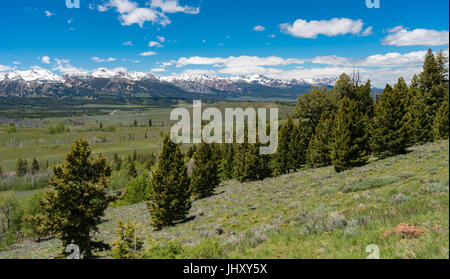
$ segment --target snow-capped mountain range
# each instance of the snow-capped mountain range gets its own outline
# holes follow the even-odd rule
[[[331,86],[335,84],[336,78],[312,79],[295,79],[289,80],[275,79],[262,75],[255,75],[231,77],[225,77],[200,74],[189,75],[185,74],[166,76],[156,76],[150,73],[113,71],[101,69],[91,73],[77,72],[62,75],[58,75],[46,69],[37,68],[23,71],[0,72],[0,96],[53,96],[74,94],[79,95],[87,95],[99,92],[111,94],[130,95],[141,93],[146,93],[152,96],[178,96],[184,93],[237,95],[261,97],[284,97],[304,93],[314,85],[321,86]]]

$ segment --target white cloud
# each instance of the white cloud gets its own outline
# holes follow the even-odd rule
[[[128,42],[124,42],[123,45],[126,46],[133,46],[133,42],[131,41],[126,41]]]
[[[51,59],[49,58],[51,57],[45,56],[44,55],[41,59],[42,62],[46,64],[49,64]]]
[[[260,32],[265,31],[265,27],[260,25],[258,25],[254,27],[253,30],[257,32]]]
[[[21,63],[18,61],[13,61],[14,66],[15,65],[19,65]]]
[[[383,54],[377,54],[373,55],[363,58],[349,58],[334,56],[320,56],[310,59],[309,62],[316,64],[343,66],[373,67],[404,67],[408,66],[421,65],[423,62],[425,57],[426,51],[418,51],[401,54],[402,53],[395,52]]]
[[[54,16],[55,14],[47,10],[43,12],[46,13],[44,14],[48,17]]]
[[[157,38],[161,43],[165,42],[165,37],[161,36],[157,36]]]
[[[78,68],[71,65],[69,59],[61,59],[55,58],[56,64],[52,69],[52,70],[56,70],[61,72],[65,74],[82,73],[86,73],[87,71],[81,68]]]
[[[12,69],[10,66],[2,65],[0,63],[0,72],[3,71],[8,71]]]
[[[147,3],[150,7],[141,8],[137,3],[130,0],[111,0],[103,5],[98,5],[97,10],[101,12],[105,12],[114,7],[120,15],[119,18],[123,26],[124,25],[129,25],[138,24],[141,28],[145,22],[151,22],[163,25],[164,26],[171,23],[170,19],[164,13],[175,13],[179,12],[191,14],[199,14],[199,8],[195,8],[188,6],[180,6],[177,0],[152,0],[151,3]]]
[[[155,41],[150,41],[148,45],[150,47],[162,47],[162,46],[159,42]]]
[[[111,62],[116,61],[116,58],[111,57],[103,59],[95,56],[94,57],[90,58],[94,61],[98,63],[105,62]]]
[[[188,6],[180,6],[178,2],[178,0],[152,0],[151,3],[151,7],[156,9],[157,8],[161,9],[162,12],[167,13],[175,13],[180,12],[190,14],[198,14],[200,10],[199,8],[196,8]]]
[[[167,70],[163,68],[154,68],[149,71],[154,72],[164,72]]]
[[[139,54],[139,55],[144,56],[152,56],[157,54],[158,53],[151,51],[147,51],[149,52],[144,52]]]
[[[411,31],[401,26],[399,26],[386,30],[391,34],[385,37],[382,41],[383,45],[404,46],[428,46],[449,45],[449,31],[439,31],[428,29],[415,29]]]
[[[361,36],[368,36],[373,34],[373,27],[371,26],[367,27],[361,34]]]
[[[355,20],[344,18],[334,18],[330,20],[324,20],[318,21],[316,20],[308,21],[301,19],[296,20],[293,24],[285,23],[280,25],[281,31],[296,37],[307,38],[311,38],[315,39],[320,33],[327,36],[335,36],[349,34],[358,34],[362,31],[364,23],[361,19]]]

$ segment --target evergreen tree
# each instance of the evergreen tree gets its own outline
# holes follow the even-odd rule
[[[327,166],[331,164],[330,152],[331,144],[333,139],[334,121],[334,113],[327,111],[325,111],[322,116],[309,143],[306,157],[307,157],[307,165],[314,168]]]
[[[66,158],[65,166],[54,167],[54,174],[50,179],[49,184],[55,188],[46,192],[45,198],[40,201],[40,208],[46,214],[37,214],[29,220],[39,225],[38,231],[48,233],[61,239],[64,247],[72,243],[78,245],[81,253],[88,257],[92,255],[93,248],[96,248],[96,243],[91,240],[93,233],[98,232],[97,226],[101,223],[104,212],[108,205],[114,199],[108,195],[107,190],[111,169],[106,158],[100,157],[96,159],[92,159],[90,146],[86,140],[76,140]]]
[[[311,139],[313,133],[313,129],[311,126],[312,123],[309,121],[302,121],[300,120],[298,125],[294,124],[291,132],[289,144],[290,144],[289,149],[288,157],[290,157],[289,161],[291,162],[289,169],[296,171],[306,165],[306,155],[309,143]]]
[[[220,168],[220,174],[222,179],[224,180],[233,178],[234,160],[235,153],[234,150],[234,145],[232,144],[224,144],[223,155],[221,160],[219,170]]]
[[[220,182],[219,178],[217,161],[213,152],[214,147],[210,144],[202,142],[193,157],[194,161],[194,167],[191,176],[191,186],[193,193],[199,198],[205,198],[210,196],[214,194],[214,189],[218,186]]]
[[[442,103],[436,115],[434,122],[433,131],[435,141],[436,140],[444,139],[448,139],[449,137],[449,98],[448,87],[447,90],[446,94],[447,96]]]
[[[28,171],[28,163],[26,159],[23,159],[19,158],[16,165],[16,175],[19,176],[24,176]]]
[[[112,242],[113,259],[135,259],[140,257],[144,243],[142,239],[138,234],[138,225],[135,220],[133,221],[127,220],[126,224],[122,220],[118,219],[117,221],[116,234],[117,239]]]
[[[122,163],[122,159],[117,155],[119,154],[115,153],[113,155],[113,168],[115,171],[119,171],[121,169]]]
[[[407,136],[404,118],[405,112],[403,91],[399,91],[401,87],[403,89],[403,81],[399,79],[399,85],[393,88],[387,84],[380,98],[380,102],[376,106],[375,115],[372,132],[371,143],[374,154],[380,158],[391,156],[398,154],[405,153],[407,144]]]
[[[35,157],[32,162],[31,171],[32,174],[35,174],[39,172],[40,168],[39,163],[36,159]]]
[[[367,162],[369,153],[367,147],[368,143],[367,130],[367,116],[360,113],[357,108],[358,103],[344,96],[340,103],[336,118],[336,128],[334,134],[334,140],[332,144],[331,157],[332,163],[336,171],[339,172],[355,167],[364,165]]]
[[[277,151],[273,156],[272,163],[273,175],[277,176],[288,173],[290,169],[294,164],[291,141],[294,128],[294,125],[292,121],[291,117],[288,117],[286,121],[280,128],[278,138],[278,147]],[[238,149],[238,153],[240,152]]]
[[[236,144],[235,152],[234,165],[234,177],[240,182],[247,182],[252,181],[261,180],[271,175],[271,170],[269,165],[270,161],[270,157],[266,155],[259,153],[260,149],[260,142],[258,141],[255,143],[248,143],[247,136],[247,130],[245,136],[245,143]]]
[[[187,174],[187,169],[184,162],[183,157],[178,145],[172,142],[169,136],[165,135],[163,142],[162,150],[159,156],[156,169],[153,173],[151,180],[152,189],[149,200],[147,204],[152,219],[152,223],[155,228],[159,229],[165,226],[172,226],[177,221],[184,220],[187,216],[191,207],[191,195],[190,180]]]
[[[135,166],[135,162],[133,161],[129,164],[128,171],[128,175],[132,178],[136,178],[138,174],[137,173],[136,167]]]

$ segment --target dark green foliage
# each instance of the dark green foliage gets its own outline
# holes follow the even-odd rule
[[[38,162],[35,157],[32,162],[31,171],[32,174],[35,174],[39,172],[40,168],[39,162]]]
[[[16,175],[20,177],[20,176],[24,176],[28,171],[28,164],[27,160],[19,158],[16,165]]]
[[[276,176],[288,173],[291,168],[294,164],[293,155],[291,151],[292,147],[291,141],[294,128],[294,125],[291,118],[289,116],[285,123],[280,127],[278,137],[278,147],[277,152],[273,155],[272,164],[273,175]]]
[[[407,129],[411,140],[409,145],[425,143],[431,141],[435,138],[434,123],[436,115],[441,105],[444,101],[448,92],[448,80],[447,75],[448,71],[446,65],[448,59],[442,51],[435,56],[430,48],[426,55],[422,71],[418,78],[413,79],[411,86],[411,95],[413,99],[408,109],[408,114]]]
[[[49,182],[54,188],[48,191],[45,196],[40,202],[40,208],[45,214],[38,214],[27,220],[39,225],[37,231],[41,233],[53,235],[61,239],[64,248],[71,243],[78,245],[82,254],[86,257],[90,257],[95,246],[91,239],[93,237],[93,233],[98,232],[97,226],[101,223],[104,212],[108,205],[114,198],[108,196],[107,191],[111,169],[105,157],[92,158],[90,146],[86,140],[76,140],[66,157],[66,161],[63,166],[55,167],[53,171],[54,173]]]
[[[298,125],[294,125],[290,137],[290,148],[289,155],[291,163],[290,167],[294,172],[306,165],[306,155],[309,143],[311,139],[313,132],[313,127],[311,126],[312,122],[308,121],[302,121],[300,120]]]
[[[442,103],[436,115],[434,122],[433,130],[434,134],[434,139],[437,140],[444,139],[448,139],[449,137],[449,100],[448,89],[447,87],[446,97]]]
[[[399,80],[399,83],[393,88],[388,85],[386,86],[378,104],[376,105],[375,116],[373,120],[373,125],[371,141],[372,150],[377,157],[382,158],[399,154],[405,153],[407,144],[407,133],[404,118],[406,111],[404,104],[405,96],[401,96],[405,91],[400,91],[399,88],[403,88],[404,84],[404,80]]]
[[[194,195],[199,198],[203,198],[208,197],[214,194],[214,189],[218,186],[220,182],[218,170],[218,162],[215,158],[214,150],[214,146],[210,144],[202,142],[193,157],[194,161],[194,167],[191,174],[191,187]]]
[[[128,167],[128,172],[127,172],[129,176],[129,177],[134,178],[136,178],[138,174],[137,173],[137,172],[134,161],[131,161]]]
[[[113,158],[113,165],[112,163],[113,170],[118,171],[121,169],[122,164],[122,160],[118,155],[117,153],[114,153]]]
[[[331,144],[333,139],[334,121],[334,113],[328,111],[324,111],[318,125],[316,127],[315,132],[310,141],[309,144],[306,157],[308,166],[315,168],[316,167],[320,167],[327,166],[331,164],[330,152],[331,152]]]
[[[358,103],[345,96],[341,101],[336,117],[336,128],[334,134],[334,140],[332,144],[331,155],[332,164],[333,164],[336,171],[339,172],[355,167],[364,165],[367,162],[369,153],[367,148],[368,144],[368,140],[366,128],[368,124],[367,116],[361,114],[357,108]]]
[[[173,143],[168,135],[164,136],[162,150],[159,156],[155,171],[152,173],[151,184],[152,188],[147,205],[149,211],[152,218],[152,224],[155,228],[159,229],[165,226],[173,226],[175,222],[184,220],[187,216],[191,207],[191,195],[190,180],[188,176],[187,171],[179,145]]]
[[[260,146],[260,142],[254,143],[248,143],[246,138],[245,142],[240,144],[236,144],[234,162],[234,178],[241,182],[246,182],[260,180],[270,176],[271,172],[269,164],[270,161],[269,156],[259,153]]]
[[[223,144],[223,148],[222,153],[223,155],[221,159],[219,167],[220,171],[220,175],[222,179],[223,180],[232,179],[233,177],[234,163],[234,158],[235,154],[234,145],[232,144]]]
[[[186,154],[186,157],[190,159],[194,154],[195,150],[194,152],[194,147],[197,145],[194,145],[190,146]]]
[[[309,92],[301,95],[298,100],[294,113],[294,117],[311,122],[311,127],[315,127],[319,123],[321,116],[324,111],[332,111],[336,110],[336,98],[334,95],[334,91],[326,87],[313,87]]]

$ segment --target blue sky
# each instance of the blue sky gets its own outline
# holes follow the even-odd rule
[[[443,49],[448,52],[449,4],[447,0],[420,1],[416,0],[380,0],[380,8],[366,8],[366,0],[303,1],[299,0],[240,0],[80,0],[80,8],[67,9],[65,0],[18,0],[2,2],[0,21],[0,71],[23,70],[39,67],[58,73],[91,72],[100,69],[152,72],[159,75],[170,75],[176,73],[203,73],[223,75],[237,75],[260,74],[287,79],[329,77],[359,67],[364,78],[370,78],[378,86],[391,82],[401,75],[408,79],[419,70],[424,51],[430,47],[435,51]]]

